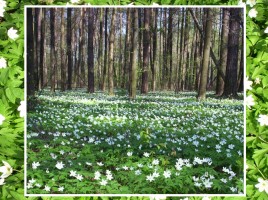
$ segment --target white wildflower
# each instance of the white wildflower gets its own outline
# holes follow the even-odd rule
[[[15,40],[20,36],[17,34],[17,30],[15,30],[12,26],[8,31],[8,33],[7,33],[9,38],[13,40]]]
[[[268,115],[264,115],[260,114],[258,119],[257,119],[261,126],[268,126]]]
[[[253,8],[248,12],[248,16],[251,18],[256,18],[258,13],[256,9],[254,8]]]

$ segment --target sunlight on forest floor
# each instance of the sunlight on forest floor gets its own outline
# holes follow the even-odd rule
[[[130,101],[123,91],[118,91],[116,96],[110,97],[103,93],[89,94],[82,90],[77,91],[59,92],[52,96],[48,91],[41,93],[34,102],[28,102],[29,110],[27,120],[27,194],[155,194],[159,193],[166,194],[237,194],[243,192],[243,145],[244,141],[243,106],[243,100],[215,99],[211,93],[205,102],[196,102],[196,92],[182,92],[178,94],[171,92],[157,92],[146,95],[138,95],[136,100]]]

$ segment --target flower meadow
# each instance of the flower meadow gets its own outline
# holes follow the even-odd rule
[[[267,155],[268,144],[267,131],[267,105],[267,71],[268,15],[267,10],[268,4],[266,0],[207,0],[203,1],[195,0],[155,0],[151,1],[145,0],[116,0],[112,1],[108,0],[28,0],[21,1],[6,0],[0,0],[0,90],[1,94],[0,107],[0,171],[0,199],[13,199],[17,200],[28,199],[91,199],[167,199],[181,199],[185,200],[192,199],[203,200],[214,199],[257,199],[264,200],[268,199],[268,194],[267,190],[268,186]],[[23,58],[25,57],[23,52],[24,44],[24,24],[23,20],[24,16],[23,10],[25,5],[73,5],[78,5],[142,5],[214,5],[241,5],[246,6],[246,52],[246,75],[249,81],[248,88],[245,86],[246,92],[245,103],[247,103],[246,116],[246,155],[247,165],[245,166],[246,172],[246,197],[211,197],[206,196],[202,197],[168,197],[164,196],[138,197],[53,197],[48,196],[44,197],[24,197],[24,191],[23,172],[24,168],[23,143],[23,123],[24,119],[23,114],[23,102],[20,110],[18,109],[23,101],[23,77],[24,67]]]
[[[197,102],[195,93],[191,92],[177,94],[160,92],[138,97],[135,101],[129,101],[128,96],[120,96],[110,97],[102,93],[89,94],[84,91],[69,92],[58,92],[52,97],[47,91],[40,95],[32,104],[34,108],[28,112],[27,125],[27,193],[43,194],[60,193],[67,194],[71,193],[102,194],[167,194],[211,193],[234,194],[243,193],[243,148],[244,138],[243,101],[235,100],[218,100],[210,97],[207,102]],[[30,101],[28,105],[32,106]]]

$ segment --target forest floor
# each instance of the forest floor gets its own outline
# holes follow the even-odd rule
[[[234,194],[243,193],[243,155],[244,133],[244,112],[242,100],[215,99],[211,93],[205,102],[196,102],[195,92],[182,92],[178,94],[171,92],[157,92],[146,95],[138,95],[136,100],[132,101],[119,92],[113,97],[101,93],[89,94],[82,90],[77,91],[59,92],[52,96],[47,90],[39,95],[34,103],[29,101],[27,106],[31,109],[27,114],[27,194],[34,194]]]

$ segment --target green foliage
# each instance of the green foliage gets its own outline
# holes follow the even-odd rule
[[[23,137],[23,119],[19,117],[17,109],[19,105],[19,101],[23,100],[23,95],[21,91],[23,88],[23,30],[24,20],[23,9],[24,5],[38,5],[36,4],[48,5],[52,4],[57,5],[64,5],[70,1],[64,0],[29,0],[21,1],[7,0],[7,5],[5,15],[1,20],[0,27],[0,57],[4,57],[8,63],[8,67],[0,70],[0,112],[6,119],[0,127],[0,158],[11,163],[14,170],[13,174],[6,179],[6,184],[1,186],[0,195],[0,199],[23,199]],[[266,0],[258,0],[254,7],[258,12],[258,16],[254,19],[247,17],[247,24],[246,28],[247,36],[246,44],[247,66],[246,72],[250,80],[255,81],[257,77],[261,79],[261,84],[254,83],[252,90],[247,91],[247,95],[252,94],[256,103],[252,108],[247,110],[247,163],[248,167],[247,172],[247,199],[267,199],[267,194],[264,192],[259,192],[255,186],[258,182],[258,177],[262,177],[267,180],[268,176],[267,167],[267,158],[266,145],[268,141],[267,134],[267,130],[259,125],[257,119],[260,113],[267,113],[268,104],[266,103],[268,99],[268,93],[267,88],[268,84],[267,75],[267,47],[268,39],[267,35],[264,31],[268,25],[267,21],[268,15],[267,9],[268,3]],[[234,0],[162,0],[147,1],[145,0],[134,1],[135,5],[149,5],[153,2],[163,5],[228,5],[237,5],[238,1]],[[130,0],[83,0],[81,4],[88,3],[95,5],[125,5],[134,2]],[[7,30],[11,27],[16,28],[20,36],[15,42],[7,38]],[[105,199],[101,197],[86,197],[62,198],[59,199]],[[147,199],[149,198],[135,197],[127,198],[115,197],[112,199]],[[35,197],[30,199],[58,199],[55,197]],[[246,199],[242,197],[226,197],[225,199]],[[250,8],[247,4],[247,13]],[[202,199],[194,197],[192,199]],[[216,200],[222,198],[212,198]]]

